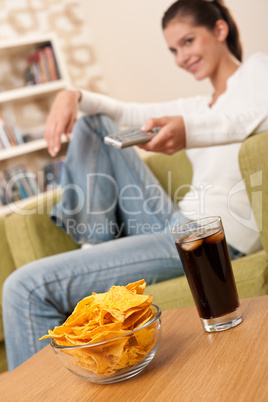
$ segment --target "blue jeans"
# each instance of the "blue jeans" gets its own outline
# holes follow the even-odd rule
[[[66,162],[62,177],[62,184],[63,192],[62,201],[52,210],[52,218],[55,223],[64,230],[79,244],[89,243],[95,244],[113,240],[119,237],[162,232],[166,225],[171,225],[175,218],[180,222],[185,222],[186,218],[176,211],[170,199],[150,170],[132,148],[121,150],[105,145],[103,140],[106,135],[118,129],[113,122],[106,116],[99,115],[91,117],[83,117],[77,122],[73,134],[73,138],[67,154]]]
[[[123,285],[144,278],[150,284],[174,278],[184,274],[169,228],[175,224],[185,223],[188,219],[173,207],[170,199],[147,167],[140,159],[133,149],[117,150],[104,144],[103,137],[116,129],[113,122],[105,116],[83,117],[74,126],[73,138],[69,147],[62,181],[63,201],[54,208],[52,217],[56,224],[66,230],[78,244],[91,243],[96,245],[88,249],[81,249],[34,261],[15,271],[5,281],[3,289],[3,315],[6,347],[9,369],[12,370],[45,346],[49,340],[38,341],[40,337],[56,326],[61,325],[72,311],[79,300],[93,292],[105,292],[113,285]]]

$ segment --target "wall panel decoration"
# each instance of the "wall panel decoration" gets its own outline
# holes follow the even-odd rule
[[[18,37],[49,33],[53,33],[57,36],[69,74],[72,84],[76,87],[81,87],[98,92],[106,93],[106,87],[102,75],[101,70],[97,62],[89,27],[83,17],[83,13],[80,6],[79,2],[75,0],[0,0],[0,40],[13,39]],[[20,75],[17,70],[23,67],[15,63],[11,70],[5,64],[2,59],[1,64],[0,84],[6,86],[19,84]]]

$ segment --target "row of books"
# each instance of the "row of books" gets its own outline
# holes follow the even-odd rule
[[[42,171],[34,173],[25,169],[24,166],[19,166],[8,169],[0,173],[0,205],[3,206],[16,201],[34,196],[49,190],[55,189],[60,183],[63,164],[63,159],[57,160],[44,166]]]
[[[15,119],[12,113],[8,111],[0,112],[0,150],[7,149],[11,147],[16,146],[33,141],[44,138],[44,128],[43,126],[32,128],[22,133],[22,131],[18,125],[16,124]]]
[[[34,53],[27,57],[28,66],[25,73],[25,85],[32,85],[54,81],[60,79],[60,75],[58,67],[56,60],[51,43],[47,42],[36,49]]]
[[[0,114],[0,149],[5,149],[22,144],[25,142],[20,128],[17,125],[13,116],[10,112],[6,111],[2,111]]]

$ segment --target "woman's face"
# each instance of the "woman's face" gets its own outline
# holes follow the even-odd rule
[[[193,74],[197,80],[201,80],[205,78],[213,79],[217,72],[219,65],[223,47],[222,45],[225,40],[220,39],[216,31],[211,31],[202,26],[194,26],[187,19],[179,20],[175,19],[170,21],[170,22],[164,30],[164,35],[169,48],[174,55],[176,64],[180,67]]]

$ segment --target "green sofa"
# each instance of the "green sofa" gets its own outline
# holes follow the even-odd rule
[[[0,247],[1,256],[0,265],[0,291],[2,297],[2,285],[5,278],[14,270],[31,261],[52,255],[79,248],[70,237],[52,223],[49,218],[49,213],[53,205],[59,198],[59,193],[46,196],[43,200],[28,206],[20,214],[14,213],[6,217],[0,217],[0,234],[1,238]],[[250,200],[253,199],[252,207],[260,230],[263,249],[258,252],[239,259],[233,262],[234,273],[240,298],[250,297],[268,294],[268,228],[266,224],[268,217],[268,204],[266,200],[268,196],[268,163],[266,162],[268,146],[268,133],[263,133],[250,137],[242,144],[239,160],[241,171],[245,181]],[[149,155],[145,160],[166,190],[172,195],[179,186],[183,189],[185,185],[190,183],[192,172],[190,163],[183,150],[171,156],[167,156],[159,154]],[[154,297],[154,302],[164,309],[178,308],[193,305],[193,300],[185,277],[178,278],[148,286],[147,293],[152,293]],[[2,319],[2,308],[0,304],[0,372],[6,370],[6,365]],[[261,171],[262,182],[254,182],[254,179]],[[254,194],[262,195],[255,198]]]

